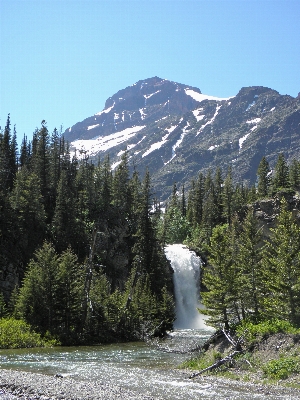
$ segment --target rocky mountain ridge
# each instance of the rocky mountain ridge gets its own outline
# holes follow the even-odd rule
[[[202,94],[200,89],[155,77],[138,82],[118,92],[108,99],[103,110],[66,130],[64,136],[70,143],[71,151],[76,152],[77,156],[95,160],[102,159],[109,154],[113,169],[117,166],[123,153],[127,148],[130,165],[135,167],[142,175],[148,167],[152,177],[153,189],[157,196],[163,199],[168,196],[174,183],[188,185],[192,178],[197,177],[199,171],[206,172],[220,166],[225,173],[228,166],[232,166],[234,181],[247,184],[255,182],[257,167],[262,157],[266,155],[271,167],[275,165],[279,153],[283,153],[288,161],[300,158],[300,99],[285,95],[281,95],[276,91],[267,87],[257,86],[242,88],[236,96],[224,99]]]

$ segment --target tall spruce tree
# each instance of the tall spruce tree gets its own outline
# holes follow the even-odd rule
[[[272,180],[273,186],[273,193],[275,193],[283,189],[285,189],[290,188],[289,175],[289,169],[283,153],[279,153],[277,161],[275,167],[273,181]]]
[[[31,172],[24,166],[17,174],[14,187],[9,198],[11,207],[14,212],[16,220],[17,234],[14,238],[16,249],[21,252],[21,257],[20,262],[26,265],[33,254],[38,245],[42,243],[46,236],[46,217],[41,189],[40,181],[37,175]]]
[[[222,213],[223,215],[222,200],[222,195],[223,185],[222,172],[220,167],[217,167],[214,178],[214,193],[215,213],[214,222],[215,224],[219,224],[223,222]]]
[[[269,164],[265,156],[264,156],[260,162],[257,172],[258,181],[257,188],[257,194],[259,198],[264,198],[268,196],[269,188],[270,184],[270,180],[269,176],[270,170]]]
[[[292,213],[287,210],[286,200],[282,200],[280,213],[275,227],[272,231],[272,235],[271,240],[266,243],[264,250],[262,265],[264,273],[264,287],[265,295],[262,300],[262,305],[265,318],[269,319],[276,318],[284,319],[300,327],[300,229]]]
[[[231,236],[229,224],[215,226],[213,230],[208,251],[209,256],[208,261],[209,265],[204,269],[202,281],[208,291],[202,292],[202,302],[206,308],[200,312],[208,316],[207,323],[212,326],[219,328],[223,326],[227,329],[229,329],[230,324],[234,322],[236,317],[235,308],[236,292],[236,288],[234,284],[234,271],[231,241]]]
[[[227,223],[230,224],[232,215],[233,215],[233,199],[234,191],[232,177],[232,170],[231,165],[228,169],[224,184],[222,196],[223,206],[223,215]]]
[[[205,179],[202,173],[200,171],[198,178],[196,182],[195,191],[194,208],[195,224],[199,225],[202,221],[203,216],[204,198],[204,181]]]
[[[128,157],[128,153],[126,150],[121,157],[121,163],[117,167],[113,179],[113,183],[112,187],[113,193],[113,202],[115,206],[122,210],[125,214],[129,214],[131,205],[130,202],[130,198],[131,196],[129,188],[129,172]]]
[[[3,135],[0,136],[0,186],[3,191],[7,190],[10,191],[13,186],[14,180],[17,170],[17,161],[16,154],[17,150],[16,143],[16,135],[15,131],[12,139],[10,124],[11,125],[10,119],[10,115],[8,115]]]
[[[289,168],[289,179],[291,186],[291,188],[295,190],[300,188],[300,162],[298,161],[299,160],[293,159],[291,164]]]
[[[52,235],[56,250],[59,252],[66,250],[70,246],[76,254],[82,257],[82,254],[78,254],[82,247],[80,240],[85,232],[80,232],[77,216],[77,207],[75,195],[74,181],[70,171],[62,170],[57,190],[57,198],[52,225]]]
[[[252,317],[257,321],[260,314],[260,306],[262,282],[262,270],[261,266],[262,252],[262,232],[258,225],[258,221],[253,214],[253,210],[249,208],[245,219],[242,224],[242,231],[239,235],[239,238],[235,238],[238,248],[234,263],[236,267],[235,277],[233,277],[237,282],[237,288],[239,300],[239,309],[241,310],[243,318],[248,317]]]

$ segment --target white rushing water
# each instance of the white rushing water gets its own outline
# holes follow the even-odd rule
[[[201,259],[195,253],[181,244],[166,245],[165,251],[166,257],[170,260],[174,273],[173,279],[174,279],[175,300],[176,310],[176,320],[174,324],[174,329],[203,329],[207,328],[204,321],[204,317],[199,313],[198,308],[202,308],[200,301],[200,283]]]

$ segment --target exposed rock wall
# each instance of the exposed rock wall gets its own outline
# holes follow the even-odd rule
[[[270,229],[275,227],[276,219],[280,212],[280,206],[282,198],[284,197],[287,203],[288,210],[291,211],[300,225],[300,199],[299,195],[295,195],[284,193],[279,193],[273,198],[265,199],[257,201],[252,205],[254,214],[258,220],[261,227],[263,227],[263,233],[265,237],[270,236]]]

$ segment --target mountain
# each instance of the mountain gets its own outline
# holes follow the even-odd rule
[[[284,153],[288,162],[295,158],[300,159],[300,95],[296,98],[286,95],[281,95],[276,91],[263,86],[243,87],[235,97],[224,99],[202,94],[200,89],[156,77],[139,81],[133,85],[121,90],[108,99],[102,111],[77,123],[64,132],[65,139],[69,141],[71,151],[76,151],[78,157],[88,157],[92,160],[102,159],[109,153],[113,169],[117,166],[123,153],[127,149],[131,164],[135,166],[142,175],[148,167],[151,174],[155,193],[162,199],[169,195],[174,183],[187,185],[201,171],[205,173],[210,169],[215,170],[216,166],[220,166],[225,174],[228,166],[232,166],[234,180],[248,184],[255,183],[257,167],[262,157],[266,156],[272,168],[275,164],[279,153]]]

